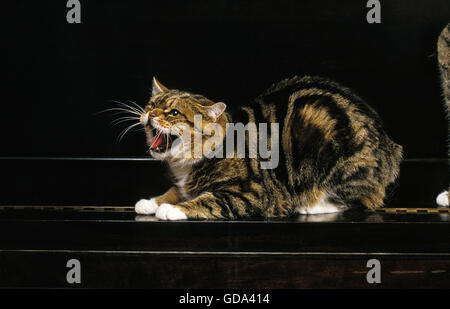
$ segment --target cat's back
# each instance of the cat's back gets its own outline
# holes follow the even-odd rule
[[[313,188],[322,187],[347,202],[358,201],[370,208],[381,206],[386,186],[394,181],[398,175],[400,161],[402,157],[402,147],[391,140],[384,130],[380,118],[374,109],[352,90],[330,79],[311,76],[296,76],[273,85],[255,100],[254,112],[256,122],[275,122],[279,124],[280,140],[280,162],[284,162],[275,172],[279,179],[287,179],[292,192],[300,193],[300,199],[310,193],[315,196]],[[308,205],[311,201],[306,198],[299,203]],[[362,190],[370,187],[375,194]]]
[[[318,76],[294,76],[294,77],[286,79],[272,85],[255,100],[259,103],[274,104],[280,107],[290,101],[301,99],[305,100],[323,97],[329,97],[332,99],[329,103],[331,106],[333,101],[342,107],[350,106],[352,108],[357,107],[359,112],[366,115],[381,124],[381,120],[375,110],[368,105],[362,98],[349,88],[331,79]]]
[[[259,96],[256,98],[256,109],[260,109],[259,118],[263,118],[270,122],[278,122],[282,125],[287,124],[292,117],[297,118],[300,112],[302,121],[308,122],[309,127],[319,127],[325,130],[330,130],[332,125],[335,130],[341,129],[345,131],[351,127],[357,130],[360,125],[372,132],[382,132],[382,122],[377,112],[352,90],[330,79],[316,76],[295,76],[295,77],[283,80],[273,85]]]

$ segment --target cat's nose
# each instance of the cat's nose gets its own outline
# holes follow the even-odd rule
[[[155,112],[151,111],[146,113],[141,116],[141,122],[145,127],[148,124],[149,120],[156,117],[158,115]]]

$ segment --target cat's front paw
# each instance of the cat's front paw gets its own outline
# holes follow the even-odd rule
[[[135,205],[135,211],[137,214],[150,215],[155,214],[159,206],[156,201],[155,198],[149,199],[151,200],[143,199],[139,200]]]
[[[449,207],[449,201],[448,192],[446,191],[444,191],[437,196],[436,201],[437,204],[442,207]]]
[[[183,220],[187,219],[187,217],[185,213],[179,208],[172,205],[171,204],[163,203],[158,208],[155,215],[158,219],[165,220],[172,220],[170,221],[177,220]]]

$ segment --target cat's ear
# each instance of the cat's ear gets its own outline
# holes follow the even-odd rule
[[[226,108],[226,104],[222,102],[219,102],[207,107],[206,110],[207,114],[216,121],[217,121],[221,114],[225,111]]]
[[[168,91],[168,88],[167,88],[163,85],[154,77],[153,76],[152,87],[152,96],[154,96],[158,94],[163,92]]]

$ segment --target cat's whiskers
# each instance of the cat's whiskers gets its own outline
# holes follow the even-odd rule
[[[125,101],[133,104],[131,105],[115,100],[109,100],[115,103],[119,106],[103,110],[97,113],[98,114],[106,112],[115,112],[113,115],[127,114],[126,115],[118,118],[111,121],[111,125],[115,126],[119,124],[131,121],[135,122],[125,128],[119,133],[118,138],[118,142],[121,142],[125,135],[129,132],[134,128],[142,124],[140,120],[143,113],[145,113],[145,109],[134,102],[130,100]],[[145,126],[139,130],[140,131],[145,130]]]
[[[143,113],[145,112],[144,108],[143,108],[135,102],[131,101],[132,100],[127,100],[127,102],[129,102],[135,106],[136,106],[137,109]]]
[[[110,111],[119,111],[113,115],[115,115],[122,114],[120,113],[125,113],[137,115],[141,116],[141,113],[138,113],[134,111],[123,108],[115,107],[116,108],[111,108],[103,110],[97,113],[98,114]]]
[[[141,125],[141,123],[139,122],[134,124],[133,124],[124,129],[119,135],[119,142],[121,142],[121,141],[127,132],[128,132],[133,128],[139,125]]]
[[[112,102],[113,102],[123,107],[128,109],[129,111],[133,111],[138,114],[142,114],[144,111],[141,107],[137,108],[133,106],[131,106],[119,101],[112,100]]]
[[[129,121],[140,121],[140,117],[121,117],[117,119],[116,119],[111,122],[112,125],[115,126],[121,123]]]

